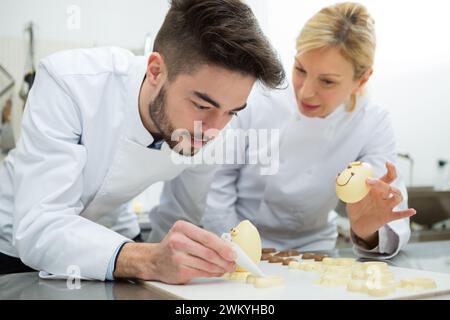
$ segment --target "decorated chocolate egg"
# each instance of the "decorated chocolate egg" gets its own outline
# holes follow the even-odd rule
[[[231,229],[231,236],[232,242],[236,243],[248,256],[254,263],[258,264],[261,258],[262,250],[261,238],[257,229],[249,220],[244,220],[238,224],[235,228]],[[236,272],[243,272],[247,271],[238,266]]]
[[[351,204],[356,203],[360,201],[368,194],[370,190],[370,186],[367,185],[366,180],[369,178],[373,178],[374,174],[373,168],[370,164],[362,162],[353,162],[342,172],[337,176],[336,181],[336,194],[343,202]]]

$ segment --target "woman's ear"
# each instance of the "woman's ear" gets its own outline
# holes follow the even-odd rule
[[[167,69],[163,58],[158,52],[154,52],[149,55],[148,62],[146,76],[147,79],[150,84],[156,87],[165,79],[167,74]]]
[[[355,94],[361,90],[369,80],[373,73],[373,68],[369,68],[361,77],[361,78],[356,81],[356,85],[352,93]]]

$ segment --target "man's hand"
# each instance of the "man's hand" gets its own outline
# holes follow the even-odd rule
[[[124,246],[118,257],[114,277],[119,278],[136,278],[146,280],[155,280],[171,284],[185,284],[197,277],[218,277],[227,272],[235,271],[235,253],[229,244],[215,235],[192,224],[182,221],[177,221],[160,244],[145,244],[129,243]]]
[[[393,211],[395,207],[403,201],[403,197],[400,190],[389,185],[397,178],[395,166],[390,163],[386,163],[387,173],[379,180],[370,179],[366,182],[371,188],[370,192],[364,199],[357,203],[347,205],[347,209],[352,231],[367,244],[368,247],[375,247],[378,242],[378,230],[383,226],[392,221],[407,218],[416,214],[415,209],[409,209],[402,211]]]

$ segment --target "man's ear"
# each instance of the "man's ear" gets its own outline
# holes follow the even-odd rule
[[[155,52],[154,52],[149,55],[148,62],[146,76],[149,83],[155,87],[159,85],[165,78],[167,74],[167,69],[163,58],[159,53]]]
[[[353,93],[356,93],[362,89],[368,81],[372,75],[373,73],[373,68],[369,68],[362,76],[361,78],[357,80],[357,86],[356,84],[354,91],[353,89]]]

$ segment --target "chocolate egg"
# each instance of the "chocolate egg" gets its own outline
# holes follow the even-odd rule
[[[365,181],[369,178],[373,178],[374,174],[373,168],[370,164],[362,162],[353,162],[342,172],[337,176],[336,181],[336,194],[343,202],[351,204],[356,203],[360,201],[370,192],[370,188]]]
[[[248,255],[251,260],[257,264],[260,262],[262,249],[262,245],[260,236],[258,230],[249,220],[245,220],[241,222],[235,227],[231,231],[231,237],[233,242],[239,245],[242,250]],[[246,271],[238,266],[236,271],[241,272]]]

